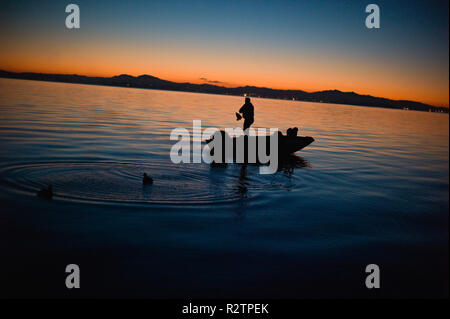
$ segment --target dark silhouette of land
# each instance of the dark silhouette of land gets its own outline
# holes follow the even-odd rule
[[[413,101],[405,100],[395,100],[367,95],[361,95],[354,92],[342,92],[338,90],[328,90],[309,93],[301,90],[280,90],[262,87],[248,86],[230,88],[211,84],[178,83],[160,79],[156,77],[148,75],[142,75],[136,77],[124,74],[118,76],[108,77],[91,77],[73,74],[54,74],[32,73],[17,73],[0,70],[0,78],[9,78],[72,83],[114,86],[178,91],[204,93],[230,95],[241,96],[245,95],[255,97],[279,99],[342,104],[400,109],[406,109],[420,111],[449,113],[449,109],[445,107],[439,107]]]

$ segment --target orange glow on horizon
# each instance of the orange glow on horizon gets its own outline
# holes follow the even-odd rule
[[[56,5],[51,2],[26,4],[20,2],[12,2],[2,17],[3,31],[0,35],[0,69],[16,72],[31,72],[109,77],[122,74],[137,76],[145,74],[176,82],[206,83],[228,87],[251,86],[311,92],[327,90],[337,90],[390,99],[415,101],[437,106],[449,107],[449,72],[448,49],[448,14],[444,4],[412,4],[410,9],[419,14],[426,6],[431,11],[417,19],[410,19],[401,6],[392,4],[390,15],[385,22],[389,27],[369,31],[359,19],[365,14],[358,5],[344,4],[304,3],[255,5],[251,4],[225,5],[206,2],[198,6],[183,2],[174,5],[170,1],[144,2],[129,6],[121,3],[104,5],[95,1],[86,1],[83,21],[81,29],[68,29],[64,22],[66,15],[63,4]],[[237,10],[242,5],[245,11]]]
[[[412,100],[438,106],[449,107],[448,74],[443,75],[437,71],[410,70],[405,66],[400,66],[390,61],[384,61],[379,65],[362,60],[356,62],[354,57],[332,59],[318,54],[305,54],[300,57],[286,54],[286,60],[282,60],[270,51],[256,57],[250,52],[238,52],[218,50],[210,52],[202,52],[203,48],[187,49],[174,47],[155,49],[145,48],[126,50],[119,46],[108,44],[88,45],[49,45],[44,51],[41,44],[23,44],[13,43],[16,49],[0,52],[0,69],[15,72],[29,72],[71,74],[106,77],[123,74],[135,76],[146,74],[158,77],[162,79],[176,82],[207,83],[228,87],[244,86],[248,85],[278,89],[303,90],[309,92],[335,89],[346,92],[352,92],[397,100]],[[205,78],[218,83],[205,82],[200,78]]]

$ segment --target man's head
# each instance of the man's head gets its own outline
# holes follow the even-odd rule
[[[250,98],[248,97],[245,98],[245,103],[250,103]]]

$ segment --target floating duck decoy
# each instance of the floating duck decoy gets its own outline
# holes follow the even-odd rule
[[[52,185],[48,185],[48,187],[47,188],[43,188],[37,192],[37,196],[41,198],[51,199],[53,195],[53,192]]]
[[[143,175],[143,184],[145,185],[149,184],[153,184],[153,179],[145,173]]]

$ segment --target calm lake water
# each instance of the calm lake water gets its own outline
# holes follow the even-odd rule
[[[388,109],[253,98],[256,126],[283,130],[298,125],[301,135],[314,137],[315,142],[296,154],[295,165],[287,165],[274,175],[261,175],[257,166],[230,165],[226,168],[212,168],[206,164],[173,164],[169,158],[171,130],[179,126],[192,130],[192,120],[202,120],[202,127],[238,127],[234,113],[244,102],[240,97],[4,79],[0,79],[0,176],[1,224],[0,247],[2,252],[0,296],[57,297],[209,297],[322,298],[353,297],[448,297],[449,115]],[[74,291],[65,289],[65,266],[72,262],[81,267],[81,289]],[[365,286],[365,266],[374,263],[381,269],[381,290],[368,290]],[[56,195],[51,201],[37,198],[34,192],[51,182]],[[155,180],[151,187],[142,187],[142,172],[148,172]]]

